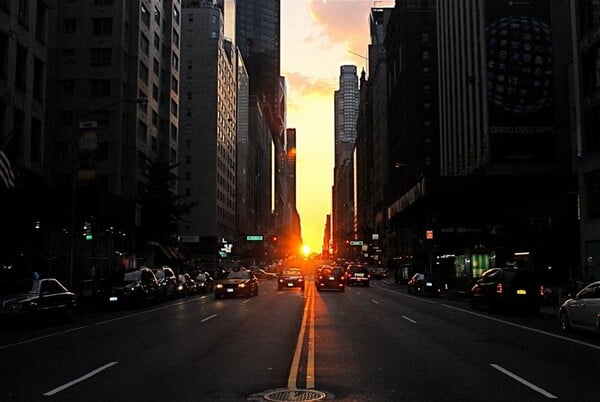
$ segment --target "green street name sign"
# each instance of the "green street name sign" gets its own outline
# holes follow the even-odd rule
[[[263,241],[263,235],[248,235],[246,238],[247,241]]]

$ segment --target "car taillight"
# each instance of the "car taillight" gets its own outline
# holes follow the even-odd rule
[[[503,293],[503,285],[500,283],[498,283],[496,287],[496,293],[501,294]]]
[[[540,296],[544,297],[542,296],[544,296],[544,292],[545,290],[543,285],[541,285],[540,288]]]

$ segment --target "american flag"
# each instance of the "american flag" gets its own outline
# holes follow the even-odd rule
[[[4,184],[6,188],[11,188],[15,186],[15,176],[10,162],[4,151],[0,151],[0,178]]]

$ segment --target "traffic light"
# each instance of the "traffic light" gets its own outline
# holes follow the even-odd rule
[[[83,235],[86,241],[87,240],[91,240],[93,239],[92,228],[92,222],[90,221],[85,221],[83,225]]]

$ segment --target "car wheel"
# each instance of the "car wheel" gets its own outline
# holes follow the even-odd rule
[[[559,325],[561,332],[566,332],[570,331],[571,328],[569,320],[568,315],[565,311],[560,312],[559,321]]]

